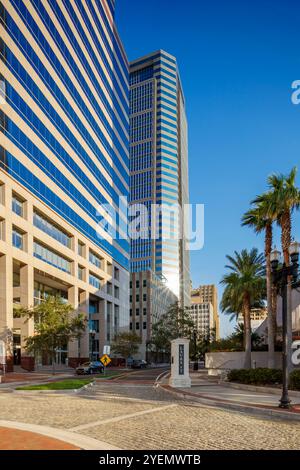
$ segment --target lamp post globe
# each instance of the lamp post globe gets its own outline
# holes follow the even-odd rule
[[[300,250],[300,244],[296,241],[292,241],[289,247],[289,253],[291,260],[293,264],[298,263]]]

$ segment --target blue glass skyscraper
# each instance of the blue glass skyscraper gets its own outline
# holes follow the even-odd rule
[[[185,110],[185,103],[176,58],[165,52],[160,50],[136,60],[130,63],[130,190],[130,204],[143,203],[149,210],[153,204],[169,206],[178,204],[182,208],[189,202],[188,189],[188,170],[187,125]],[[178,220],[171,230],[161,216],[155,221],[149,217],[149,231],[156,223],[157,239],[139,239],[131,241],[131,257],[130,266],[133,273],[151,270],[166,280],[166,284],[177,296],[183,305],[189,305],[190,297],[189,255],[185,245],[185,235],[181,238],[183,219]]]

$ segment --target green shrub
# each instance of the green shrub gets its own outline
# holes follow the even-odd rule
[[[282,383],[282,370],[275,369],[261,368],[254,369],[235,369],[230,371],[227,376],[228,381],[232,382],[236,382],[244,384],[259,385],[273,385]],[[298,369],[293,371],[290,375],[290,389],[295,390],[300,390],[300,369]]]
[[[290,375],[290,388],[294,390],[300,390],[300,369],[296,369],[298,370],[294,370]]]
[[[229,372],[227,377],[230,382],[237,382],[245,384],[260,385],[269,385],[280,384],[282,381],[282,370],[263,368],[257,368],[255,369],[236,369]]]

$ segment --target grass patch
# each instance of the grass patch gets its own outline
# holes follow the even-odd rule
[[[42,384],[23,386],[17,387],[16,390],[25,390],[29,391],[32,390],[63,390],[78,389],[89,383],[94,379],[91,378],[87,378],[83,379],[69,379]]]

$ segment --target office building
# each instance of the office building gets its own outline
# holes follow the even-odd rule
[[[214,337],[213,332],[214,326],[213,305],[209,302],[202,302],[198,303],[198,302],[194,303],[192,302],[189,308],[190,315],[195,325],[195,328],[199,335],[212,338]]]
[[[218,296],[217,289],[215,285],[202,285],[197,288],[191,290],[191,303],[211,303],[213,310],[213,328],[215,329],[216,339],[219,339],[220,335],[219,317],[218,308]]]
[[[149,217],[144,219],[143,228],[143,237],[131,241],[130,270],[134,273],[151,271],[166,281],[166,285],[179,299],[182,305],[189,305],[190,296],[189,254],[186,248],[186,239],[183,232],[183,218],[174,216],[170,220],[161,213],[152,211],[155,203],[158,207],[164,205],[167,212],[174,204],[181,207],[189,203],[188,188],[188,170],[187,125],[185,110],[185,103],[176,60],[172,55],[160,50],[140,58],[130,63],[130,204],[143,204],[147,209]]]
[[[38,1],[6,0],[0,3],[1,107],[0,184],[0,336],[5,342],[7,364],[10,370],[14,363],[31,370],[35,359],[28,356],[24,347],[25,338],[34,333],[34,325],[13,317],[13,302],[29,308],[50,294],[59,295],[88,316],[91,333],[87,330],[80,342],[80,352],[76,341],[64,346],[57,354],[57,362],[76,364],[80,353],[81,361],[101,355],[103,345],[108,344],[116,332],[129,328],[129,244],[119,229],[119,221],[125,216],[119,209],[119,196],[129,195],[129,73],[127,60],[115,26],[113,0],[77,1]],[[117,212],[117,221],[103,209],[102,204],[107,204]],[[98,225],[103,217],[107,221],[106,228]]]
[[[167,312],[169,306],[178,300],[176,296],[166,285],[166,281],[152,271],[147,270],[131,274],[130,287],[130,331],[133,331],[141,337],[141,343],[137,357],[150,361],[154,359],[151,355],[150,349],[147,347],[151,338],[153,325],[157,322],[162,315]]]

